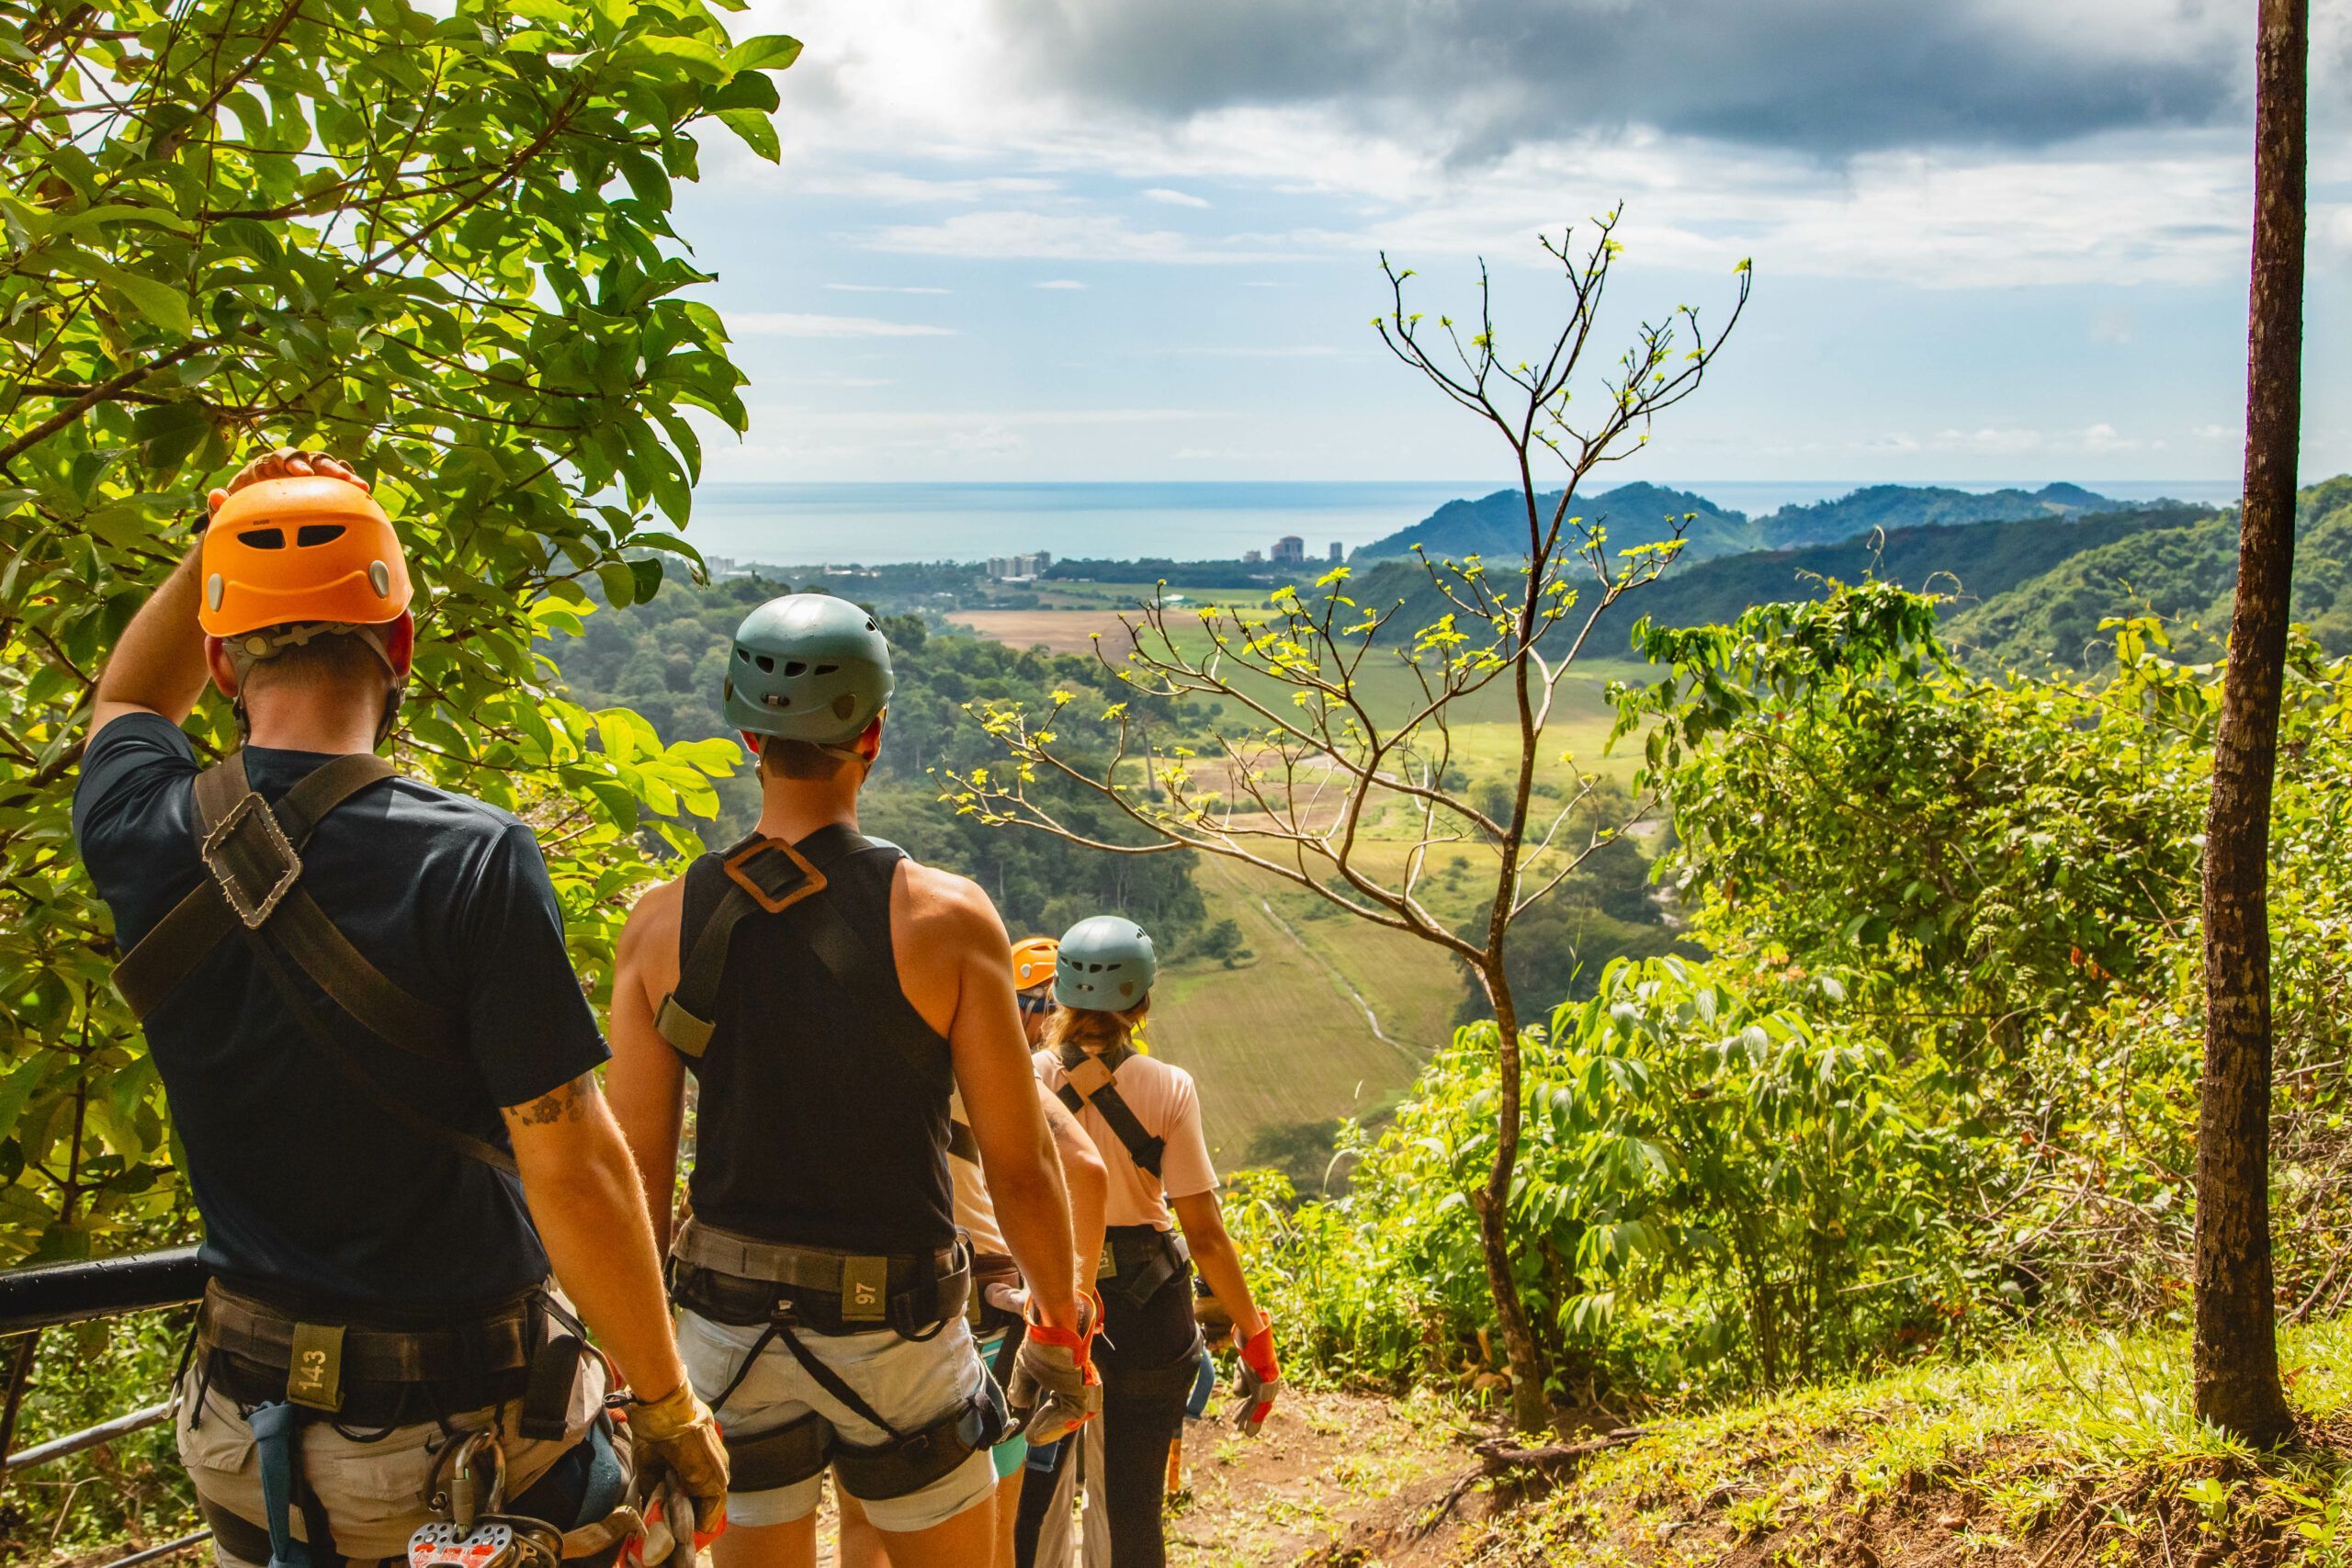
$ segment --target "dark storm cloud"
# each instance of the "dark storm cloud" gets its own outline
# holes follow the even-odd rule
[[[2212,122],[2239,109],[2243,56],[2235,9],[2199,0],[997,0],[1010,39],[1038,81],[1114,107],[1171,117],[1224,107],[1333,103],[1370,122],[1402,114],[1459,152],[1476,155],[1580,131],[1640,126],[1831,155],[1898,147],[1981,144],[2034,146],[2118,127]]]

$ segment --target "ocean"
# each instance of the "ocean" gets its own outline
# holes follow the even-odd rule
[[[1504,486],[1501,481],[1193,481],[1099,483],[710,483],[696,488],[690,538],[706,556],[788,565],[964,560],[1046,549],[1057,558],[1230,559],[1294,534],[1304,538],[1309,559],[1323,559],[1332,542],[1350,549],[1419,522],[1448,500],[1482,496]],[[1750,515],[1846,494],[1869,480],[1699,480],[1671,484]],[[2235,500],[2235,481],[2098,481],[2086,487],[2125,502],[2170,497],[2206,503]],[[2036,489],[2047,479],[1945,481],[1961,490]]]

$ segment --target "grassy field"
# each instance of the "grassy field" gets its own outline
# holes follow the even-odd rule
[[[1237,919],[1256,956],[1234,970],[1199,960],[1170,964],[1156,988],[1149,1038],[1155,1052],[1193,1072],[1200,1083],[1212,1152],[1225,1169],[1240,1162],[1258,1131],[1368,1113],[1395,1098],[1450,1030],[1462,983],[1443,954],[1408,936],[1344,919],[1306,919],[1300,911],[1314,895],[1282,891],[1280,881],[1244,866],[1205,857],[1198,879],[1212,918]]]

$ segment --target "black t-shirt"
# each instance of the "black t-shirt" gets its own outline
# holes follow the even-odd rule
[[[205,1230],[204,1260],[232,1283],[322,1305],[440,1312],[513,1294],[545,1279],[548,1265],[514,1180],[394,1119],[308,1037],[240,939],[222,942],[148,1017],[145,1032],[166,1090]],[[285,965],[353,1056],[379,1085],[435,1121],[506,1146],[499,1108],[531,1101],[600,1065],[608,1054],[565,953],[560,908],[532,831],[509,813],[410,779],[396,778],[365,787],[326,818],[303,851],[302,887],[388,979],[455,1016],[467,1066],[439,1064],[386,1043],[327,1001],[294,964]],[[197,759],[184,733],[158,716],[132,713],[105,726],[83,757],[74,825],[84,859],[126,952],[203,878],[193,825]],[[251,747],[243,752],[250,785],[272,804],[329,756]]]

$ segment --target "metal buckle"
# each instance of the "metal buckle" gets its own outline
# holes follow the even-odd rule
[[[761,839],[744,847],[723,863],[727,875],[769,914],[779,913],[796,903],[826,888],[828,879],[791,844],[777,839]],[[782,852],[801,874],[803,881],[779,897],[772,897],[743,869],[750,862],[767,852]]]
[[[200,849],[200,858],[231,908],[248,930],[259,930],[302,874],[302,863],[271,809],[258,794],[249,793],[238,801],[207,837]],[[251,894],[228,857],[232,839],[249,829],[258,837],[258,848],[279,867],[274,881],[257,898]]]

